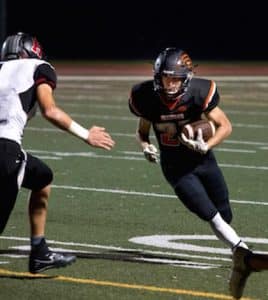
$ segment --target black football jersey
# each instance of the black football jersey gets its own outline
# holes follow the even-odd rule
[[[34,115],[37,107],[36,88],[40,83],[48,83],[53,89],[56,87],[57,79],[55,71],[51,65],[45,61],[37,59],[18,59],[4,62],[0,62],[0,138],[5,138],[16,141],[20,144],[27,121]]]
[[[171,101],[168,105],[163,103],[159,94],[155,90],[153,80],[146,81],[133,86],[129,100],[129,105],[130,111],[138,117],[142,117],[152,122],[153,128],[161,151],[173,152],[182,151],[188,151],[180,142],[178,138],[182,125],[200,119],[202,114],[208,112],[217,106],[219,102],[219,96],[215,82],[211,80],[197,78],[193,78],[190,82],[187,90],[176,99],[176,101]]]

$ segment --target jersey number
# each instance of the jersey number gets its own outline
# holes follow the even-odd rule
[[[156,123],[156,128],[159,133],[160,137],[160,142],[162,145],[169,146],[177,146],[181,143],[180,142],[178,138],[178,133],[176,125],[173,123],[158,123],[157,125]]]

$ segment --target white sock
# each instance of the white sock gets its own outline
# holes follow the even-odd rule
[[[230,225],[224,221],[219,213],[217,213],[210,222],[210,224],[216,236],[222,241],[229,246],[232,250],[238,246],[248,249],[247,245],[245,244]]]

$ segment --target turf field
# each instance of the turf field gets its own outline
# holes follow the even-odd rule
[[[42,159],[52,167],[55,175],[48,213],[47,236],[51,248],[76,253],[78,259],[76,263],[64,269],[47,271],[41,275],[34,276],[27,272],[28,236],[29,229],[27,217],[27,191],[21,190],[17,203],[4,234],[0,238],[0,300],[26,299],[131,300],[168,300],[229,299],[227,280],[231,264],[230,251],[220,241],[216,240],[209,226],[187,211],[176,197],[162,176],[159,165],[150,164],[144,160],[135,139],[136,118],[129,112],[127,103],[130,87],[145,78],[129,77],[60,77],[56,95],[57,103],[84,126],[101,125],[107,128],[116,142],[116,147],[110,152],[89,147],[72,136],[63,133],[44,120],[39,114],[30,123],[25,133],[24,148]],[[228,183],[234,216],[232,225],[252,248],[268,253],[268,155],[268,77],[215,77],[221,96],[221,105],[233,123],[233,132],[228,140],[214,150]],[[268,271],[254,274],[249,279],[244,295],[249,299],[268,299]]]

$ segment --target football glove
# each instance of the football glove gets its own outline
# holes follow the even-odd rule
[[[144,148],[143,152],[146,159],[150,162],[157,163],[158,161],[157,152],[157,148],[152,144],[150,144]]]
[[[204,141],[203,136],[202,130],[200,129],[199,128],[197,135],[196,140],[190,139],[186,137],[183,133],[181,134],[182,142],[185,145],[189,148],[202,154],[205,154],[208,150],[208,144]]]

